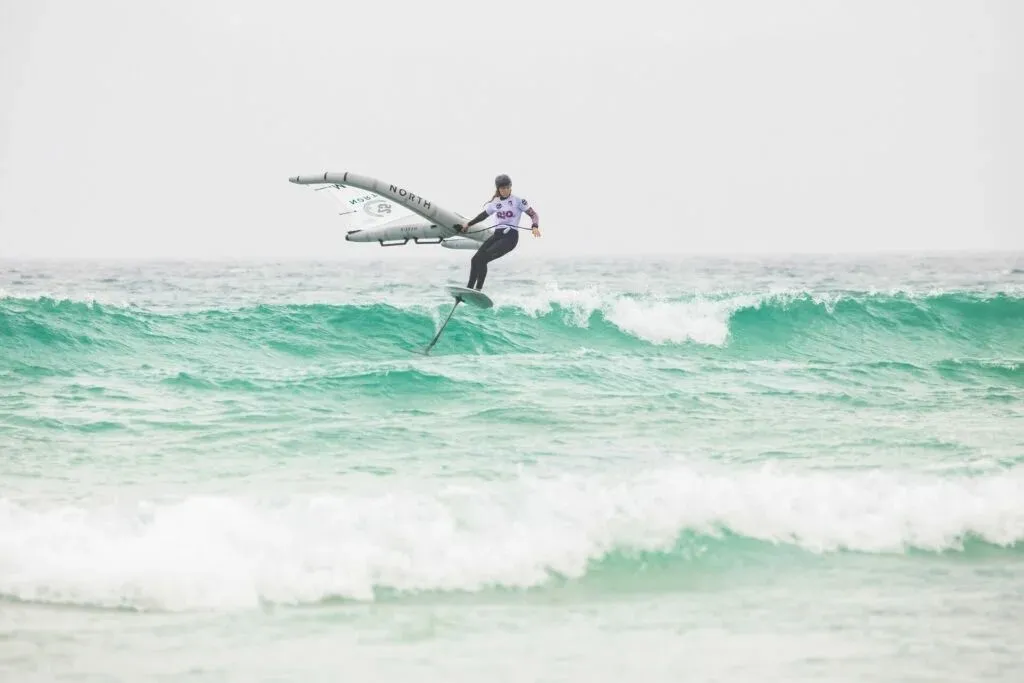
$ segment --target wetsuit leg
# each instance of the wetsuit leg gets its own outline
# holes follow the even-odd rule
[[[512,229],[504,233],[496,232],[484,242],[471,259],[471,271],[467,288],[481,290],[487,274],[487,263],[501,257],[515,248],[518,242],[518,230]]]
[[[474,289],[480,273],[481,265],[486,271],[486,267],[478,257],[496,242],[500,237],[499,233],[494,233],[478,248],[471,259],[471,267],[468,281],[466,286],[470,289]]]

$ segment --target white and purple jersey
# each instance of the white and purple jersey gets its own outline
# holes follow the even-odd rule
[[[504,226],[518,226],[521,217],[524,212],[531,217],[534,226],[538,226],[538,216],[526,199],[512,195],[504,199],[498,197],[487,203],[483,210],[489,215],[494,215],[496,219],[495,228],[500,229]]]

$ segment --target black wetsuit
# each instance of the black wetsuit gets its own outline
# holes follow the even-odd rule
[[[516,247],[519,236],[518,231],[515,227],[505,226],[496,228],[494,233],[482,244],[471,259],[471,268],[467,288],[482,289],[487,273],[487,263],[496,259],[508,253]]]

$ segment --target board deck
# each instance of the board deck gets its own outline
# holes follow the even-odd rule
[[[469,303],[482,308],[491,308],[493,304],[492,300],[484,293],[477,290],[459,286],[450,285],[445,288],[454,298],[460,298],[465,302]]]

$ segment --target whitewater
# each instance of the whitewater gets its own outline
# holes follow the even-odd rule
[[[542,259],[515,253],[491,264],[486,287],[494,309],[459,308],[429,357],[420,354],[452,308],[444,284],[466,284],[468,256],[440,249],[419,259],[394,260],[376,250],[362,261],[225,263],[41,261],[0,263],[0,680],[30,681],[612,680],[677,681],[1017,681],[1024,654],[1024,263],[1021,254]]]

